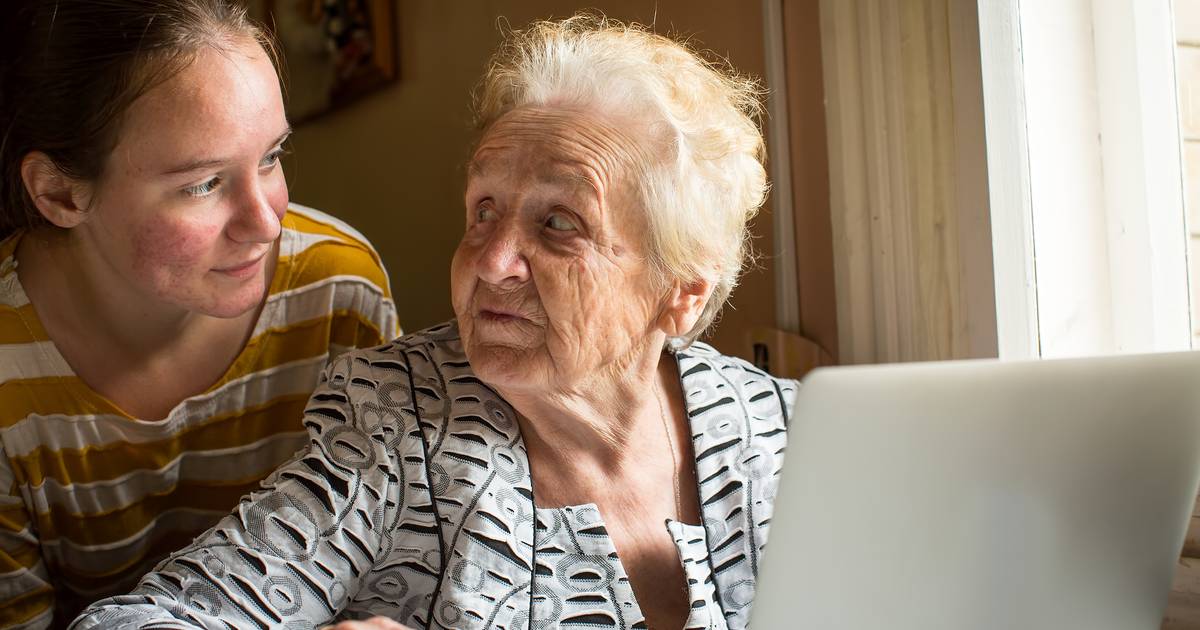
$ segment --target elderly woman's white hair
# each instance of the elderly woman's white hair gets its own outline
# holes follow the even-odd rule
[[[657,140],[647,153],[660,157],[652,164],[637,165],[639,194],[647,210],[649,262],[663,280],[674,278],[688,284],[704,278],[715,287],[696,326],[675,345],[690,343],[714,322],[751,254],[747,225],[765,199],[767,186],[762,135],[755,121],[761,113],[761,90],[755,80],[738,74],[725,64],[709,63],[684,45],[633,24],[628,25],[586,12],[565,20],[537,22],[524,29],[509,32],[478,87],[475,100],[477,122],[484,131],[507,112],[523,106],[568,106],[633,117]]]

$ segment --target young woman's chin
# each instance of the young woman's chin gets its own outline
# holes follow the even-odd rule
[[[255,281],[246,283],[236,287],[209,286],[202,292],[188,296],[179,296],[175,299],[164,295],[165,301],[172,302],[186,310],[212,317],[226,319],[237,318],[257,309],[263,302],[268,288],[262,278]]]

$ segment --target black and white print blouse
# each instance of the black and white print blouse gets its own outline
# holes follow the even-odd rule
[[[304,421],[312,446],[265,480],[262,490],[243,498],[236,511],[144,578],[133,594],[100,600],[75,622],[73,628],[315,628],[332,620],[383,615],[412,627],[466,629],[645,628],[643,616],[597,507],[591,504],[560,508],[536,508],[526,453],[511,406],[475,376],[463,352],[456,325],[450,323],[404,337],[377,349],[352,351],[334,362],[308,404]],[[745,628],[786,443],[786,432],[797,382],[775,378],[699,343],[676,355],[692,431],[703,525],[667,521],[665,526],[677,545],[692,602],[687,628]]]

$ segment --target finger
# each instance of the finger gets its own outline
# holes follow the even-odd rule
[[[374,630],[411,630],[411,629],[390,618],[379,616],[367,620],[368,627]]]
[[[344,621],[337,624],[324,626],[319,630],[411,630],[410,628],[399,623],[387,617],[378,616],[364,621]]]

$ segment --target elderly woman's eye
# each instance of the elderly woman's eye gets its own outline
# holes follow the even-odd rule
[[[576,227],[570,219],[561,214],[556,213],[549,216],[546,221],[545,225],[551,229],[557,231],[572,231],[576,230]]]
[[[476,215],[476,222],[485,222],[494,219],[496,215],[495,211],[491,208],[487,206],[481,206],[477,208]]]

